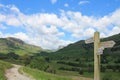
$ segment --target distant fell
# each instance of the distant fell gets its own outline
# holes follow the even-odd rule
[[[11,37],[7,37],[9,38],[0,38],[0,53],[2,53],[6,54],[10,52],[13,52],[19,55],[30,54],[31,54],[43,51],[44,50],[40,47],[32,45],[26,43],[20,39],[15,38]]]
[[[94,48],[93,43],[87,44],[86,45],[84,40],[81,40],[72,44],[70,44],[67,46],[55,52],[54,51],[54,55],[55,57],[53,58],[62,59],[67,59],[70,58],[68,59],[81,58],[79,57],[83,58],[81,57],[91,58],[89,57],[93,58],[93,52]],[[117,54],[120,54],[120,33],[112,36],[111,36],[101,39],[101,41],[107,41],[112,40],[116,42],[116,43],[113,48],[106,48],[104,51],[104,53],[108,54],[106,53],[110,54],[111,53]]]

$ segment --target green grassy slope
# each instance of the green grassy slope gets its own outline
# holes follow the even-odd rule
[[[92,59],[93,53],[93,44],[86,44],[85,45],[84,40],[80,41],[79,41],[73,44],[71,44],[57,51],[52,54],[48,55],[51,57],[58,60],[58,59],[62,60],[66,59],[66,60],[70,59],[74,59],[82,57],[87,57],[85,58],[91,57]]]
[[[36,53],[42,51],[43,49],[39,47],[27,44],[24,42],[22,40],[10,37],[6,38],[0,38],[0,53],[4,53],[15,52],[15,53],[20,55],[29,54]]]
[[[6,62],[0,60],[0,80],[6,80],[5,76],[4,73],[5,75],[5,70],[12,67],[12,65],[10,63]]]
[[[53,55],[53,59],[55,55],[55,58],[60,59],[58,58],[62,59],[69,58],[74,58],[72,59],[82,57],[88,57],[86,58],[91,57],[92,59],[93,55],[93,47],[94,49],[93,43],[87,44],[86,45],[84,40],[80,40],[82,41],[79,41],[75,43],[69,45],[53,53],[54,54],[50,56],[52,57]],[[116,53],[120,54],[120,34],[118,34],[111,36],[100,40],[103,41],[107,41],[112,40],[116,42],[116,43],[113,48],[106,49],[105,48],[104,53]]]
[[[52,74],[41,71],[34,69],[33,69],[26,67],[24,67],[20,69],[23,69],[23,71],[33,77],[34,79],[39,80],[74,80],[63,76],[55,75],[57,74]]]

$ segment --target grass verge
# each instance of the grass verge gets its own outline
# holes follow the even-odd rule
[[[23,67],[23,71],[31,76],[36,80],[73,80],[73,79],[63,76],[55,75],[57,74],[52,74],[41,71],[40,71],[36,69],[32,69],[27,67]]]
[[[12,66],[10,63],[6,62],[0,60],[0,80],[6,80],[6,78],[4,74],[5,74],[5,70],[11,68]]]

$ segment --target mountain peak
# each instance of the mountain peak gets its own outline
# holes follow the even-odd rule
[[[26,43],[20,39],[12,37],[7,37],[6,39],[9,41],[16,43],[22,44]]]

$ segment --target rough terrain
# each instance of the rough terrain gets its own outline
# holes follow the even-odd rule
[[[18,71],[21,66],[17,65],[13,65],[15,66],[11,68],[7,70],[6,69],[6,74],[5,75],[7,78],[7,80],[34,80],[29,77],[25,75],[19,73],[19,71]]]

